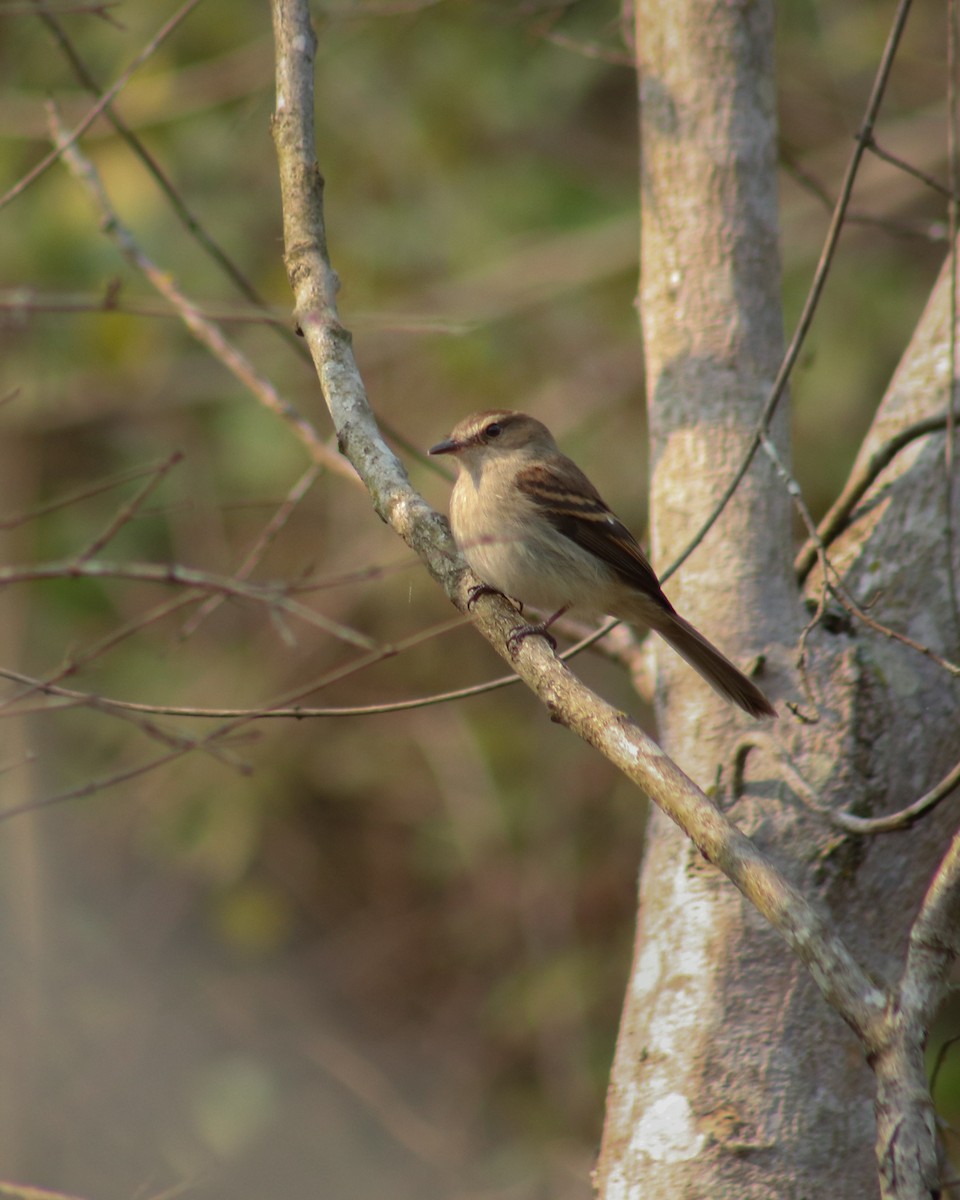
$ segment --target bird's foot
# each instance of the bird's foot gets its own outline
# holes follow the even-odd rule
[[[505,595],[500,590],[490,585],[484,583],[480,583],[471,587],[468,592],[466,606],[468,610],[472,609],[480,597],[484,595]]]
[[[539,636],[544,638],[555,653],[557,649],[557,641],[548,630],[551,621],[542,621],[537,623],[521,625],[512,629],[507,639],[507,645],[512,656],[516,657],[522,642],[529,636]]]
[[[522,616],[524,607],[521,602],[503,592],[499,589],[489,584],[481,583],[470,588],[467,597],[466,607],[469,611],[474,607],[478,599],[484,595],[495,595],[502,596],[516,606]]]

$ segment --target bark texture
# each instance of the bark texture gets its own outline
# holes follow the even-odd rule
[[[940,667],[833,606],[808,639],[805,676],[796,671],[799,630],[807,618],[791,565],[790,497],[762,450],[721,518],[667,589],[678,608],[744,667],[761,650],[768,658],[760,683],[782,711],[779,721],[748,755],[742,782],[733,768],[734,750],[746,725],[663,653],[659,654],[663,747],[814,903],[831,916],[863,964],[884,981],[900,977],[912,919],[949,837],[950,813],[938,813],[908,833],[871,840],[841,836],[810,802],[867,814],[902,808],[936,781],[957,757],[958,687]],[[597,1185],[604,1200],[689,1196],[784,1197],[879,1194],[874,1081],[861,1044],[819,995],[812,978],[681,834],[657,812],[651,826],[642,878],[635,956],[613,1071]],[[709,514],[750,444],[782,353],[777,226],[772,3],[722,4],[691,0],[637,0],[642,150],[641,309],[652,437],[652,518],[655,561],[662,570]],[[855,597],[878,619],[955,658],[959,641],[947,587],[943,438],[934,435],[900,455],[863,501],[834,555]],[[864,456],[904,425],[947,405],[946,293],[941,289],[883,406]],[[789,463],[784,400],[770,430],[782,462]],[[917,1120],[924,1121],[916,1076],[908,1081]],[[815,571],[806,583],[807,597],[818,600],[822,581]],[[814,725],[799,721],[783,703],[797,700]],[[809,787],[783,770],[784,754]],[[920,1048],[905,1050],[915,1072]]]

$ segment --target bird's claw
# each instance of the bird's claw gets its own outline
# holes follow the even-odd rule
[[[523,615],[524,607],[523,603],[508,595],[492,585],[481,583],[471,587],[468,592],[466,604],[468,611],[474,607],[478,599],[484,595],[495,595],[502,596],[517,607],[519,614]]]
[[[517,626],[512,629],[507,639],[507,645],[512,656],[516,657],[522,642],[529,636],[540,636],[546,640],[555,653],[557,649],[557,641],[548,630],[546,621],[535,624],[529,624]]]
[[[468,592],[466,604],[468,611],[472,609],[480,597],[484,595],[505,595],[500,590],[490,585],[484,583],[480,583],[471,587]]]

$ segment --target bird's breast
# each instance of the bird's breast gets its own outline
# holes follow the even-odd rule
[[[505,494],[497,490],[496,482],[462,472],[452,494],[450,511],[451,525],[461,552],[479,578],[517,601],[548,613],[566,606],[585,612],[604,612],[604,606],[597,603],[601,580],[597,576],[598,561],[558,532],[523,493]]]

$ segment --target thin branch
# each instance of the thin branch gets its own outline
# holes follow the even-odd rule
[[[100,114],[105,116],[154,178],[187,230],[257,309],[264,314],[265,321],[277,330],[299,357],[310,358],[298,336],[285,324],[270,320],[269,307],[240,269],[225,253],[190,209],[138,136],[127,126],[112,107],[112,101],[136,70],[199,0],[190,0],[183,10],[174,16],[114,86],[102,95],[85,120],[68,136],[71,142],[82,134]],[[52,15],[43,0],[33,0],[84,86],[96,95],[100,88],[61,25]],[[431,471],[442,474],[442,467],[405,438],[403,434],[384,423],[384,429],[398,445]],[[60,152],[55,150],[0,201],[0,208],[26,187],[55,160]],[[440,0],[416,0],[413,6],[405,5],[404,10],[437,4]],[[355,4],[347,16],[362,15]],[[321,462],[325,459],[322,451],[314,456]],[[332,460],[326,464],[337,472]],[[92,9],[102,13],[103,5]]]
[[[570,51],[585,58],[598,60],[617,67],[633,67],[635,60],[628,52],[613,48],[594,41],[585,41],[568,36],[558,31],[544,33],[542,37],[548,43],[562,49]]]
[[[129,315],[176,320],[180,320],[179,314],[164,303],[145,297],[125,301],[120,298],[121,281],[111,279],[103,293],[81,294],[39,292],[34,288],[17,288],[0,291],[0,312],[9,312],[14,319],[22,319],[24,314],[33,313],[47,314],[77,313]],[[230,308],[220,304],[216,307],[212,304],[194,305],[202,317],[221,324],[260,325],[279,325],[289,328],[289,312],[280,313],[274,309],[252,310],[246,307]]]
[[[930,1085],[932,1095],[935,1091],[938,1079],[947,1055],[952,1048],[960,1043],[960,1034],[945,1039],[938,1048],[936,1058],[930,1076]]]
[[[316,464],[312,464],[290,490],[284,501],[261,532],[235,574],[236,579],[247,579],[259,564],[267,550],[286,524],[295,509],[319,477],[321,468]],[[219,608],[225,599],[221,596],[210,596],[184,625],[180,635],[185,638],[191,636],[205,619]]]
[[[0,776],[17,771],[26,766],[35,763],[39,757],[36,751],[27,751],[19,759],[13,762],[5,762],[0,765]]]
[[[81,501],[101,495],[122,485],[156,473],[161,464],[148,467],[136,467],[48,502],[31,510],[0,519],[0,531],[8,531],[56,511],[73,505]]]
[[[767,734],[753,731],[738,742],[738,751],[745,751],[755,746],[763,746],[776,757],[790,786],[808,807],[821,814],[835,826],[847,833],[865,836],[906,830],[931,811],[960,785],[960,761],[956,764],[936,786],[906,807],[894,813],[875,818],[864,818],[845,811],[831,808],[823,803],[813,787],[802,776],[790,757],[786,748]]]
[[[0,677],[25,685],[24,690],[0,704],[0,717],[5,709],[13,716],[21,716],[30,711],[56,711],[81,707],[95,707],[106,712],[130,713],[206,719],[237,719],[330,717],[368,715],[417,708],[480,693],[518,681],[516,675],[444,695],[385,705],[316,709],[303,706],[282,707],[282,701],[273,700],[247,709],[168,706],[125,701],[61,686],[60,682],[128,636],[196,601],[197,596],[188,594],[158,607],[142,617],[128,623],[88,649],[82,656],[75,656],[55,675],[40,679],[6,668],[0,668]],[[378,650],[375,662],[394,657],[464,625],[465,617],[458,616],[448,621],[417,632]],[[23,702],[36,693],[64,699],[65,704],[25,710]],[[332,678],[327,673],[310,684],[298,687],[295,694],[299,698],[328,686]],[[335,680],[340,681],[351,673],[346,667],[337,667]],[[355,668],[358,672],[371,664],[366,655]]]
[[[919,913],[911,929],[907,960],[900,986],[901,1007],[908,1008],[923,1029],[927,1028],[943,995],[952,965],[960,954],[960,830],[958,830],[932,878]]]
[[[835,574],[836,582],[830,585],[834,595],[844,608],[872,630],[892,640],[896,640],[935,663],[953,677],[960,677],[960,666],[936,652],[930,647],[874,619],[862,606],[857,604],[839,582]]]
[[[863,225],[881,229],[892,235],[920,239],[927,242],[938,243],[947,241],[948,233],[941,222],[909,222],[850,209],[846,213],[846,224],[851,225]],[[798,184],[817,198],[828,212],[833,212],[835,202],[821,182],[800,163],[784,153],[782,165]],[[901,164],[907,173],[913,173],[906,164]],[[876,144],[871,142],[871,149]]]
[[[196,592],[188,592],[164,603],[111,630],[108,635],[87,648],[82,654],[71,656],[54,674],[42,679],[33,679],[27,676],[19,676],[19,681],[28,684],[25,690],[10,697],[0,704],[0,714],[15,707],[20,714],[23,701],[37,693],[50,694],[52,688],[64,679],[76,674],[84,666],[101,657],[123,641],[185,607],[199,603],[200,597]],[[91,695],[84,698],[84,703],[99,702],[99,697]],[[13,679],[15,674],[11,673],[6,676]]]
[[[78,787],[35,800],[27,801],[6,809],[0,809],[0,824],[19,816],[73,800],[85,798],[151,772],[181,757],[190,749],[197,748],[195,744],[188,747],[178,747],[137,766],[114,773],[113,775],[90,781]]]
[[[314,461],[322,464],[340,476],[357,483],[355,473],[337,452],[327,445],[313,425],[296,410],[231,342],[216,324],[206,319],[174,282],[169,274],[157,266],[138,245],[132,233],[120,220],[111,204],[98,174],[92,164],[76,147],[65,141],[65,135],[55,111],[50,113],[53,136],[66,165],[87,190],[100,210],[103,229],[116,244],[123,255],[173,307],[194,337],[240,381],[263,406],[283,420],[305,446]]]
[[[928,173],[882,147],[872,134],[867,148],[876,156],[917,179],[947,199],[951,198],[951,189]]]
[[[113,578],[163,585],[178,585],[255,601],[278,609],[319,628],[345,642],[366,649],[375,648],[377,643],[354,629],[332,620],[290,598],[285,584],[255,584],[188,568],[179,564],[127,563],[114,563],[91,560],[80,562],[74,559],[21,566],[0,567],[0,586],[34,581],[76,578],[102,579]]]
[[[455,1140],[450,1135],[448,1127],[441,1128],[427,1121],[408,1104],[389,1079],[374,1062],[363,1056],[341,1036],[325,1035],[315,1029],[310,1037],[297,1043],[297,1056],[318,1068],[350,1092],[398,1145],[425,1162],[450,1168],[459,1161]]]
[[[865,835],[898,831],[908,829],[922,817],[931,811],[960,785],[960,762],[958,762],[936,786],[908,806],[894,813],[883,817],[871,818],[862,818],[846,812],[832,812],[832,818],[836,824],[848,832]]]
[[[59,681],[77,672],[84,665],[101,657],[120,642],[187,605],[198,603],[198,596],[189,593],[163,604],[111,631],[109,635],[89,647],[82,655],[76,656],[64,664],[56,674],[44,680],[21,679],[29,685],[22,691],[0,704],[0,715],[7,709],[15,709],[10,715],[23,715],[23,701],[36,693],[49,694]],[[90,693],[84,698],[83,705],[132,724],[147,736],[168,747],[190,749],[197,746],[213,757],[228,765],[236,767],[243,773],[248,773],[250,769],[218,745],[198,743],[192,738],[180,733],[172,733],[142,715],[105,704],[100,696]]]
[[[813,520],[804,500],[799,485],[782,462],[771,439],[765,433],[761,437],[761,443],[784,482],[803,521],[820,560],[823,573],[823,584],[846,610],[874,631],[890,639],[898,641],[935,663],[954,677],[960,676],[960,666],[941,656],[928,646],[918,642],[914,639],[877,621],[860,605],[852,598],[826,554],[825,546],[814,526]],[[812,623],[804,631],[801,642],[805,641]],[[822,597],[818,608],[818,616],[823,610]]]
[[[183,453],[177,450],[167,460],[156,467],[147,481],[135,495],[126,504],[121,507],[103,531],[93,539],[85,549],[78,554],[78,561],[86,561],[98,554],[136,514],[149,496],[153,493],[173,467],[182,461]]]
[[[244,714],[223,724],[202,739],[186,740],[168,753],[132,768],[127,769],[105,778],[91,781],[76,788],[0,810],[0,823],[31,812],[95,794],[147,773],[197,750],[203,750],[225,739],[256,720],[263,719],[272,709],[292,704],[322,687],[326,687],[358,673],[396,653],[395,646],[374,649],[357,659],[331,670],[319,680],[285,693],[263,709]],[[419,634],[420,639],[429,635]]]
[[[0,198],[0,210],[21,194],[60,157],[66,147],[72,145],[94,122],[127,84],[135,72],[150,59],[163,43],[198,4],[201,0],[187,0],[148,43],[127,69],[89,111],[82,121],[69,133],[64,135],[63,142],[48,154]]]
[[[233,719],[241,717],[294,720],[374,716],[414,710],[484,694],[521,681],[515,674],[474,686],[403,701],[377,703],[372,705],[319,708],[300,705],[267,710],[260,706],[249,708],[220,708],[160,705],[132,702],[70,689],[5,668],[0,668],[0,677],[28,685],[30,691],[63,698],[71,702],[57,707],[44,706],[41,712],[57,711],[61,708],[73,708],[93,703],[104,709],[185,718],[214,719]],[[18,702],[18,707],[12,715],[23,715],[26,710],[19,706],[19,696],[9,703]],[[465,622],[460,618],[450,624],[449,628],[461,628]],[[445,629],[433,630],[433,634],[442,633]]]
[[[852,514],[862,498],[880,475],[903,449],[917,439],[947,428],[948,414],[944,412],[918,421],[903,428],[872,453],[869,457],[849,478],[841,493],[817,527],[817,537],[823,545],[829,545],[848,527]],[[817,557],[817,540],[811,535],[797,554],[794,565],[800,584],[804,582]]]
[[[183,198],[139,137],[125,122],[111,103],[104,107],[104,116],[153,178],[169,202],[175,214],[190,234],[250,302],[260,309],[266,309],[267,305],[252,284],[216,241],[200,220],[189,208]],[[33,0],[40,18],[51,32],[83,86],[95,96],[99,96],[102,89],[81,57],[74,43],[45,0]],[[292,331],[286,330],[292,338]]]
[[[190,209],[185,200],[140,138],[125,122],[111,103],[104,108],[104,116],[152,176],[186,230],[262,316],[258,319],[273,326],[299,356],[309,359],[301,342],[286,321],[273,320],[267,303],[241,269],[226,253],[196,214]],[[84,87],[98,97],[102,89],[81,57],[75,44],[70,38],[61,22],[56,19],[46,0],[32,0]],[[247,315],[236,319],[250,321],[259,318]]]
[[[4,709],[16,704],[16,710],[9,715],[22,715],[34,711],[53,711],[85,705],[95,700],[102,708],[174,717],[209,719],[235,718],[243,716],[302,720],[383,715],[426,708],[483,695],[519,683],[520,677],[513,673],[483,683],[405,700],[357,706],[311,707],[298,705],[294,707],[265,709],[261,706],[247,709],[165,705],[128,701],[56,686],[58,680],[74,672],[78,664],[73,659],[68,670],[47,679],[39,679],[0,666],[0,677],[27,685],[27,690],[0,705],[0,718]],[[461,615],[450,622],[419,633],[392,645],[391,652],[398,654],[430,638],[464,626],[470,619]],[[558,656],[565,663],[611,631],[614,622],[595,630]],[[34,691],[62,698],[69,702],[58,706],[44,706],[36,710],[22,708],[22,701]],[[638,671],[629,647],[611,654],[612,661],[627,665],[635,675]],[[193,597],[179,599],[175,607],[195,602]]]
[[[26,314],[76,313],[143,316],[156,319],[181,320],[180,315],[166,304],[145,296],[138,296],[130,300],[122,300],[123,281],[117,278],[108,281],[103,291],[94,293],[45,292],[27,286],[0,290],[0,312],[8,312],[14,320],[22,321]],[[420,313],[386,310],[372,310],[356,314],[354,320],[357,328],[381,330],[393,333],[430,334],[460,337],[493,319],[488,311],[475,319],[444,317],[428,311]],[[219,300],[193,305],[203,318],[226,325],[279,326],[291,334],[299,351],[303,349],[301,339],[293,333],[288,308],[281,311],[273,306],[255,310],[245,306],[230,306]],[[397,434],[387,429],[389,436],[401,440]],[[425,466],[434,461],[424,454]]]
[[[901,829],[909,829],[950,795],[960,784],[960,761],[939,782],[921,797],[898,812],[891,812],[887,817],[858,817],[849,812],[832,812],[830,816],[835,824],[848,833],[866,834],[879,833],[894,833]]]
[[[930,884],[919,913],[911,928],[905,968],[894,992],[882,1040],[871,1060],[877,1083],[877,1126],[876,1153],[883,1196],[934,1197],[941,1194],[941,1168],[936,1151],[936,1125],[924,1054],[930,1024],[946,992],[950,972],[960,953],[960,830],[954,836]]]
[[[70,1194],[18,1184],[8,1180],[0,1181],[0,1199],[5,1200],[83,1200],[83,1198]]]
[[[374,716],[414,710],[481,695],[520,682],[517,675],[504,676],[492,681],[443,693],[396,702],[386,702],[370,705],[321,708],[302,706],[268,709],[258,706],[251,708],[219,708],[160,705],[132,702],[62,687],[47,680],[36,679],[8,668],[0,668],[0,677],[27,685],[30,691],[63,698],[71,703],[56,707],[53,711],[96,703],[98,707],[120,711],[185,718],[216,719],[233,719],[243,717],[271,719],[312,719]],[[459,618],[446,626],[431,631],[431,637],[464,626],[464,618]],[[13,715],[23,715],[25,710],[18,706]],[[18,696],[7,703],[18,703],[22,697]],[[52,711],[48,705],[41,711]],[[396,651],[406,647],[396,646]]]
[[[120,6],[120,0],[54,0],[42,0],[45,13],[54,11],[69,15],[84,14],[99,16],[118,28],[123,28],[110,15],[110,10]],[[35,16],[39,0],[5,0],[0,5],[0,17],[19,16]]]

